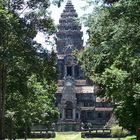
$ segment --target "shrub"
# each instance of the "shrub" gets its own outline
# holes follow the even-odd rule
[[[128,131],[125,129],[124,129],[121,127],[117,125],[115,127],[114,125],[111,129],[111,133],[112,137],[124,137],[128,135]]]

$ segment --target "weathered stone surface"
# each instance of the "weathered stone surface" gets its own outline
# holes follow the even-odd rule
[[[69,45],[71,45],[73,49],[74,51],[74,49],[78,49],[78,50],[83,48],[83,42],[82,37],[83,33],[81,31],[81,26],[78,25],[77,20],[78,15],[77,14],[71,2],[68,2],[65,7],[65,8],[62,13],[59,21],[60,25],[59,24],[58,29],[59,31],[57,33],[57,40],[56,45],[57,43],[57,49],[58,53],[65,53],[65,48]]]

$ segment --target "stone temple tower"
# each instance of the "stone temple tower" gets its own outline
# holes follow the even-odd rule
[[[81,69],[79,64],[77,63],[76,59],[73,55],[73,51],[75,50],[82,51],[83,49],[83,42],[82,38],[83,34],[81,31],[81,27],[78,23],[77,20],[78,16],[72,4],[71,0],[68,0],[59,21],[58,31],[56,35],[57,37],[57,43],[56,41],[57,49],[57,60],[59,71],[58,84],[58,88],[56,94],[56,105],[59,109],[60,115],[59,119],[57,123],[57,127],[58,131],[67,131],[80,130],[80,125],[82,122],[85,123],[92,123],[94,126],[101,127],[106,124],[107,120],[109,119],[112,108],[109,103],[105,101],[98,98],[96,98],[96,87],[92,85],[86,79],[85,81],[84,75]]]
[[[62,14],[61,13],[61,17],[59,21],[60,25],[59,23],[58,29],[59,31],[57,33],[57,48],[58,54],[72,53],[71,52],[72,50],[77,49],[79,50],[83,48],[83,42],[82,38],[83,34],[80,30],[81,30],[81,26],[78,25],[78,21],[77,20],[78,16],[70,0],[68,0],[68,1]]]

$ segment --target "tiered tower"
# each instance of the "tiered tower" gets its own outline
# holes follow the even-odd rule
[[[70,0],[68,0],[67,5],[66,3],[65,9],[64,9],[60,19],[59,22],[60,23],[58,27],[57,38],[57,48],[58,54],[65,54],[67,52],[69,53],[70,51],[75,49],[79,50],[83,48],[83,42],[82,38],[83,34],[80,30],[81,30],[81,26],[79,26],[78,20],[78,16]]]
[[[56,41],[57,49],[57,60],[59,71],[58,89],[56,95],[56,105],[58,108],[60,113],[60,117],[57,123],[58,129],[58,131],[65,131],[80,130],[80,126],[81,122],[87,123],[90,122],[95,125],[101,126],[105,125],[105,124],[109,117],[112,110],[112,107],[105,108],[107,104],[105,103],[107,102],[103,102],[104,108],[100,105],[100,101],[96,96],[96,87],[92,85],[86,80],[85,81],[84,75],[80,68],[80,67],[72,53],[75,49],[79,51],[83,50],[83,44],[81,28],[78,23],[77,20],[78,16],[70,0],[68,0],[68,1],[63,12],[59,21],[58,31],[56,35],[57,35],[57,43]]]

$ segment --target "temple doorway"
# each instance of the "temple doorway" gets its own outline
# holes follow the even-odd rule
[[[69,101],[66,102],[65,114],[65,118],[68,119],[73,119],[73,103]]]
[[[66,115],[66,119],[73,119],[73,110],[71,109],[66,109],[65,112],[66,112],[65,117]]]

